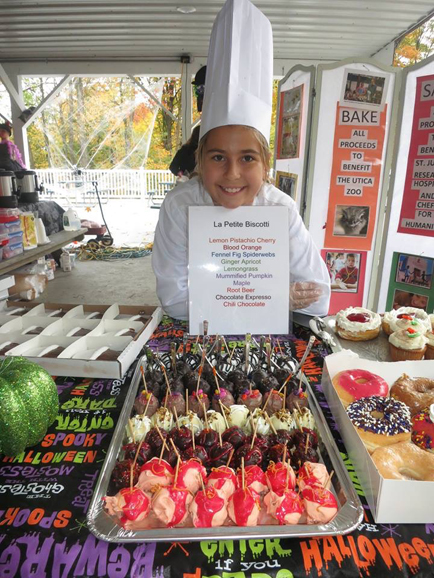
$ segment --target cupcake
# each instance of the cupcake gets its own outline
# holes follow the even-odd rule
[[[377,337],[380,331],[381,325],[381,319],[378,314],[362,307],[350,307],[340,311],[336,314],[336,332],[341,338],[353,341],[365,341],[373,339]]]
[[[410,327],[423,334],[425,334],[429,329],[426,324],[413,315],[403,314],[396,318],[391,319],[390,324],[390,328],[392,333],[393,333],[402,329],[406,329]]]
[[[402,329],[391,334],[389,338],[389,348],[392,361],[417,360],[421,360],[423,357],[427,348],[427,340],[423,333],[410,327],[406,329]]]
[[[394,321],[408,316],[415,318],[423,324],[426,328],[426,330],[431,330],[431,323],[430,318],[426,312],[422,309],[411,307],[401,307],[401,308],[387,312],[384,314],[382,322],[382,328],[385,333],[389,336],[393,331],[392,326]]]
[[[434,329],[433,331],[429,331],[425,336],[427,340],[427,348],[425,354],[425,359],[433,360],[434,358]]]

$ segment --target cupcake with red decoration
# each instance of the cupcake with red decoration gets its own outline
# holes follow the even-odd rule
[[[426,335],[427,343],[427,348],[425,354],[425,359],[433,360],[434,358],[434,329],[433,331],[429,331]]]
[[[341,338],[353,341],[366,341],[376,338],[379,334],[381,327],[381,319],[378,313],[373,312],[367,309],[360,307],[350,307],[340,311],[336,314],[336,332]]]
[[[424,334],[409,326],[407,329],[402,329],[393,333],[389,337],[389,348],[392,361],[416,360],[420,360],[423,358],[427,348],[427,340]]]
[[[397,321],[404,318],[409,317],[418,321],[425,327],[428,332],[431,328],[431,323],[429,315],[422,309],[411,307],[400,307],[399,309],[393,310],[384,314],[382,321],[382,327],[384,332],[389,335],[395,331],[394,327]]]

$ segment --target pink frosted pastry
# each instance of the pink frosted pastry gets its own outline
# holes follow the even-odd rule
[[[265,475],[262,469],[257,465],[249,465],[245,467],[244,471],[245,487],[250,488],[259,494],[267,490],[266,480]],[[240,469],[237,474],[238,487],[242,487],[242,472]]]
[[[389,387],[386,381],[380,376],[363,369],[350,369],[337,373],[332,381],[337,394],[345,407],[355,401],[365,397],[369,397],[375,395],[383,397],[387,396],[389,391]]]
[[[206,477],[206,470],[200,461],[194,458],[180,464],[177,481],[177,486],[188,489],[194,495],[202,485],[201,478],[205,483]]]
[[[228,502],[228,514],[231,520],[238,526],[257,526],[260,512],[260,499],[258,494],[250,488],[240,488],[233,493]]]
[[[278,521],[280,525],[291,525],[299,523],[299,521],[304,511],[303,503],[298,493],[290,489],[285,490],[281,490],[277,492],[271,491],[265,496],[264,501],[268,513]]]
[[[307,515],[307,524],[324,524],[333,519],[337,512],[338,506],[334,495],[330,491],[323,488],[315,487],[306,487],[302,492],[303,502]]]
[[[301,467],[298,472],[297,480],[297,484],[301,492],[306,486],[315,487],[325,487],[330,478],[329,477],[327,470],[324,464],[320,463],[315,463],[306,461]]]
[[[104,498],[106,510],[111,515],[120,518],[120,522],[125,528],[128,521],[140,522],[146,518],[149,513],[151,505],[151,502],[149,498],[140,488],[135,487],[131,489],[127,488],[122,489],[116,496]]]
[[[288,462],[279,462],[275,463],[272,461],[269,465],[265,474],[267,484],[269,488],[275,492],[279,492],[285,489],[294,489],[296,484],[296,477],[292,468]]]
[[[150,492],[156,486],[168,486],[173,482],[174,470],[170,464],[164,460],[154,457],[142,466],[137,484],[140,489],[146,492]]]
[[[226,466],[221,466],[217,468],[213,468],[207,480],[207,488],[214,487],[220,497],[227,501],[234,492],[237,484],[237,479],[233,469]]]
[[[232,395],[229,391],[224,388],[220,388],[220,390],[216,392],[213,396],[212,401],[212,409],[218,412],[223,413],[221,408],[220,403],[224,406],[228,408],[235,403],[234,399]]]
[[[192,520],[194,527],[202,528],[207,527],[215,527],[222,526],[226,520],[227,514],[226,502],[224,498],[220,496],[215,487],[211,486],[199,491],[194,498],[190,506],[190,512],[192,516]]]
[[[189,508],[193,498],[192,494],[187,489],[171,486],[160,488],[154,495],[152,502],[152,508],[158,519],[170,528],[181,524],[185,521],[189,512]]]

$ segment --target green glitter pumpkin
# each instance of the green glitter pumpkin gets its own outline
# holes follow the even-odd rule
[[[59,403],[56,384],[47,371],[38,365],[22,357],[7,357],[0,364],[0,453],[13,456],[23,452],[26,447],[36,445],[44,436],[48,428],[54,421],[58,412]]]

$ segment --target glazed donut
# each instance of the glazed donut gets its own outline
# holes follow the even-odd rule
[[[410,441],[411,433],[411,417],[409,408],[403,403],[388,397],[372,396],[359,399],[355,401],[347,407],[347,414],[357,431],[369,453],[373,453],[377,447],[385,446],[405,441]]]
[[[334,387],[343,405],[346,407],[355,400],[369,396],[376,395],[384,397],[388,395],[389,387],[386,381],[381,377],[368,371],[360,369],[353,369],[340,372],[336,374],[332,381]]]
[[[376,467],[383,478],[405,480],[413,480],[434,481],[434,457],[410,442],[402,442],[396,444],[376,449],[371,456],[374,462]]]
[[[412,426],[412,432],[411,436],[412,442],[422,449],[434,453],[434,403],[428,408],[426,408],[413,417]]]
[[[391,388],[390,393],[391,397],[403,402],[410,408],[411,415],[415,415],[432,404],[434,403],[434,379],[424,378],[426,377],[412,378],[405,374],[403,374],[399,379],[395,381]]]
[[[373,312],[367,309],[359,307],[350,307],[340,311],[336,314],[336,324],[335,328],[338,335],[342,338],[353,341],[366,341],[376,338],[379,334],[381,326],[381,319],[378,313]]]

